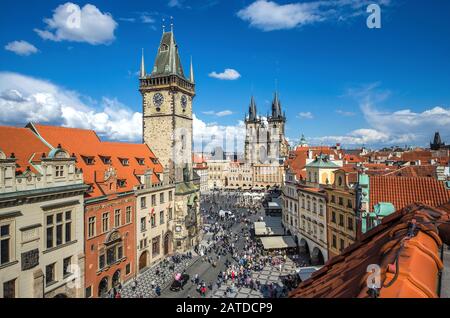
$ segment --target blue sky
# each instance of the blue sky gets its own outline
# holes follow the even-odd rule
[[[450,2],[445,0],[382,0],[378,1],[360,0],[305,1],[291,0],[215,0],[89,1],[73,1],[81,10],[82,31],[74,33],[62,26],[57,15],[68,4],[64,1],[18,1],[3,0],[0,15],[0,106],[3,110],[0,116],[0,125],[22,125],[30,120],[48,123],[96,129],[103,138],[130,141],[140,140],[141,97],[139,93],[137,75],[142,47],[145,51],[147,71],[151,69],[161,35],[163,17],[169,29],[169,17],[174,16],[175,34],[186,74],[191,56],[194,62],[197,96],[194,102],[194,138],[214,132],[238,132],[242,143],[242,121],[252,93],[262,116],[270,109],[270,103],[276,86],[288,119],[286,133],[292,144],[303,132],[312,144],[330,144],[341,142],[344,146],[425,145],[437,129],[450,144],[450,13]],[[381,29],[368,29],[366,8],[369,3],[379,3],[381,7]],[[234,80],[211,77],[211,72],[222,73],[229,68],[240,74]]]

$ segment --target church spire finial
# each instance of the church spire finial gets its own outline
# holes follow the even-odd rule
[[[165,32],[165,18],[163,18],[162,21],[162,29],[164,35]]]
[[[141,66],[140,72],[140,76],[141,78],[145,77],[145,69],[144,54],[144,49],[142,48]]]
[[[170,19],[171,23],[170,24],[171,32],[173,32],[174,28],[173,18],[171,15]]]
[[[190,80],[193,84],[194,82],[194,73],[193,66],[192,57],[191,55],[190,62]]]

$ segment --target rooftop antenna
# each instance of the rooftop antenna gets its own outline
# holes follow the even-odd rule
[[[170,22],[171,32],[173,32],[174,23],[173,22],[173,17],[172,16],[170,17],[171,23]]]
[[[163,18],[162,21],[162,28],[164,34],[165,32],[165,18]]]

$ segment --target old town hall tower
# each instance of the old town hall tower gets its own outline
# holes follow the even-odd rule
[[[187,249],[198,243],[199,215],[198,210],[199,192],[193,181],[192,153],[193,137],[192,108],[195,89],[193,69],[191,61],[189,78],[185,77],[172,26],[169,32],[163,32],[153,68],[147,74],[145,67],[144,56],[142,55],[140,74],[140,85],[139,89],[143,98],[143,140],[155,154],[176,186],[175,201],[176,222],[175,247],[179,250]]]

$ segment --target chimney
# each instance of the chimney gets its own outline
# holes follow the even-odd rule
[[[144,182],[145,188],[150,188],[152,185],[152,181],[153,169],[149,169],[145,172],[144,177]]]
[[[308,159],[313,159],[313,151],[312,150],[308,150]]]
[[[168,166],[166,165],[163,171],[163,180],[162,180],[164,185],[168,185],[169,183],[169,174],[170,172]]]

